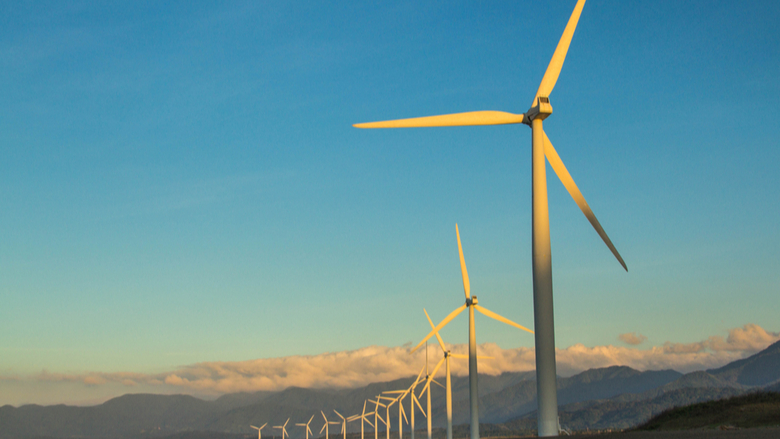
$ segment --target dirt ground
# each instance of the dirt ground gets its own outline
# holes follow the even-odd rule
[[[767,439],[780,439],[780,427],[772,427],[770,428],[757,428],[730,430],[720,430],[716,429],[673,431],[637,432],[612,433],[596,435],[584,435],[562,436],[561,437],[584,439],[655,439]]]

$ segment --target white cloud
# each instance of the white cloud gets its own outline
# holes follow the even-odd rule
[[[158,388],[162,394],[172,392],[211,395],[242,391],[279,390],[292,386],[313,388],[334,387],[351,388],[417,374],[424,361],[424,351],[410,355],[407,347],[370,346],[355,350],[307,356],[295,356],[234,362],[209,362],[193,364],[167,373],[156,374],[91,372],[84,374],[64,374],[45,372],[24,379],[40,382],[70,382],[92,387],[107,385],[121,385],[129,388],[138,386]],[[589,347],[579,344],[556,350],[558,373],[567,376],[592,368],[623,365],[640,370],[674,369],[683,372],[719,367],[729,362],[749,356],[780,340],[780,333],[768,332],[753,323],[730,330],[727,338],[713,336],[703,341],[686,344],[668,342],[663,345],[644,349],[608,345]],[[534,348],[503,349],[492,343],[479,345],[479,353],[495,359],[479,361],[479,373],[494,375],[509,371],[529,371],[535,368]],[[466,375],[468,371],[467,361],[455,359],[452,364],[452,372],[456,375]],[[448,346],[454,353],[468,353],[466,344]],[[432,368],[441,358],[441,350],[431,349]],[[0,376],[0,380],[20,380],[19,376]],[[644,337],[631,334],[638,339]]]

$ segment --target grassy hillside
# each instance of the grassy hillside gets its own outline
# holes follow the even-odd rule
[[[679,430],[714,427],[729,425],[741,428],[776,426],[780,425],[780,393],[772,392],[756,392],[719,400],[700,403],[682,407],[673,408],[663,412],[636,428],[638,430]]]

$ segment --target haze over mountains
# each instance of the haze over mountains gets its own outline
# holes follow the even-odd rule
[[[59,437],[117,438],[157,437],[192,431],[252,434],[249,424],[270,423],[265,433],[269,438],[276,432],[269,426],[282,424],[289,417],[292,422],[305,422],[314,412],[320,416],[312,423],[316,434],[322,424],[320,410],[330,415],[334,408],[343,414],[359,413],[365,399],[374,397],[383,391],[406,388],[414,378],[408,378],[373,384],[355,389],[308,389],[293,387],[277,392],[232,393],[210,402],[184,395],[128,394],[91,407],[25,405],[17,408],[9,405],[0,407],[0,439],[13,439],[40,436]],[[623,366],[592,369],[557,381],[562,424],[570,429],[623,428],[636,424],[669,407],[735,395],[757,389],[780,391],[780,342],[776,342],[759,353],[716,369],[683,374],[673,370],[639,371]],[[480,375],[480,417],[484,434],[505,431],[530,431],[535,428],[536,388],[534,372]],[[457,424],[468,420],[468,377],[453,377],[453,420]],[[435,386],[432,401],[434,427],[444,427],[444,391]],[[303,431],[297,427],[288,428],[292,438],[303,437]],[[416,428],[424,428],[425,419],[418,412]],[[350,424],[350,431],[359,431],[359,424]],[[397,408],[390,416],[397,416]]]

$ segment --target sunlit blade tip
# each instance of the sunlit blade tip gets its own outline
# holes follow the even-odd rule
[[[470,290],[470,284],[469,280],[461,243],[461,239],[460,239],[458,226],[456,223],[456,231],[461,268],[464,287],[464,291],[467,299],[471,299]]]
[[[564,61],[585,2],[585,0],[578,0],[573,12],[566,26],[544,75],[532,105],[536,105],[536,99],[540,96],[549,96],[553,89],[556,83],[562,68]]]
[[[595,216],[578,187],[571,176],[545,132],[544,137],[544,151],[548,161],[558,177],[588,220],[610,250],[624,269],[628,271],[626,264]]]
[[[383,121],[353,124],[357,128],[402,128],[425,127],[469,126],[513,124],[523,123],[524,114],[515,114],[498,111],[477,111],[473,112],[469,112],[441,115]]]
[[[499,321],[503,323],[511,325],[528,332],[532,334],[535,332],[508,319],[493,312],[479,305],[475,305],[474,308],[482,314]]]

